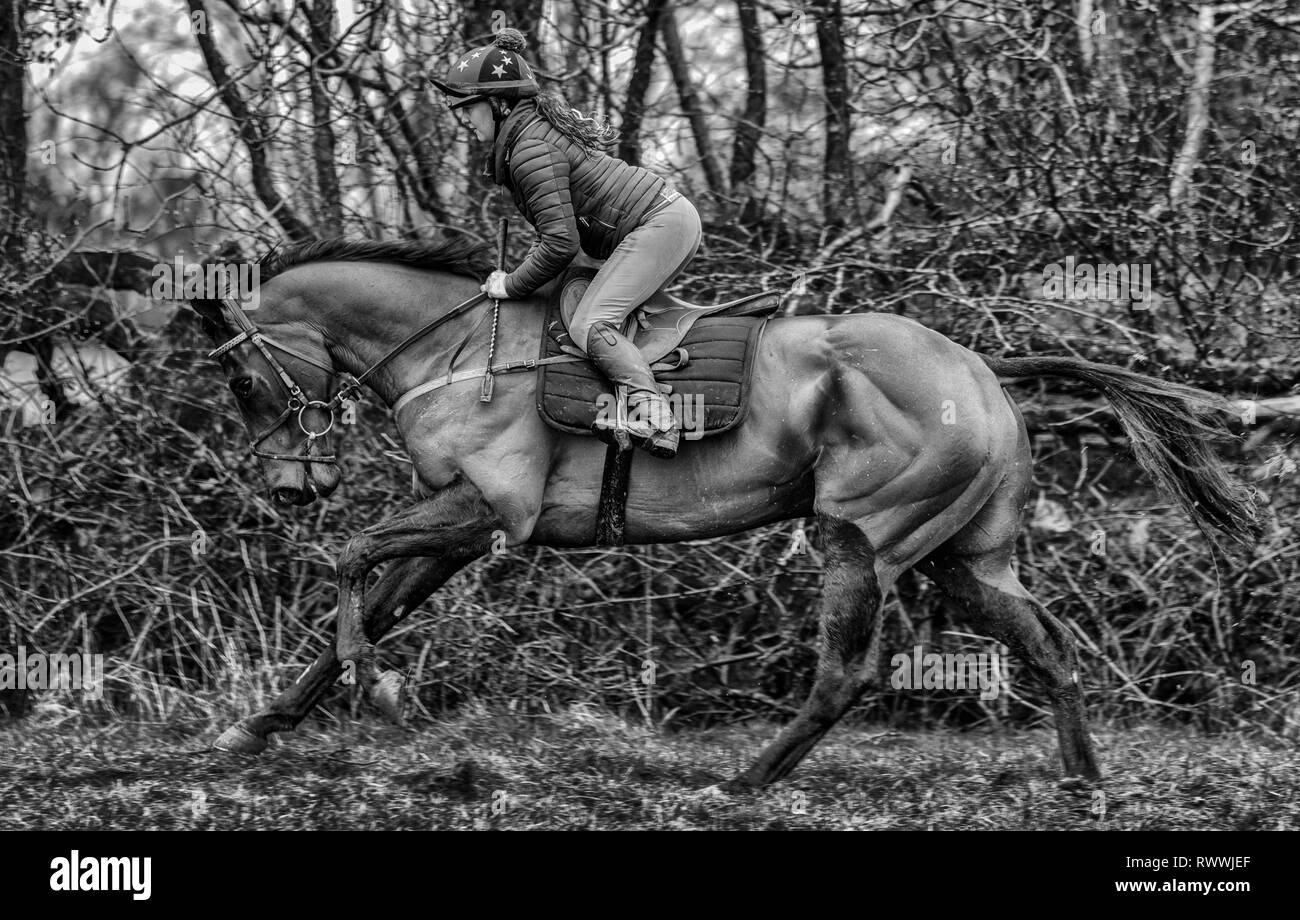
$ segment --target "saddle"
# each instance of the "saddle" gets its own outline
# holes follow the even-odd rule
[[[728,431],[743,421],[748,409],[750,365],[767,319],[778,310],[783,295],[779,292],[760,293],[717,305],[697,305],[659,291],[629,316],[621,331],[641,350],[682,424],[684,440],[696,440]],[[593,436],[592,424],[611,399],[610,384],[569,337],[568,324],[596,272],[590,268],[572,268],[562,277],[553,290],[543,322],[541,359],[569,355],[585,359],[568,363],[538,364],[538,410],[544,420],[553,427],[574,435]]]

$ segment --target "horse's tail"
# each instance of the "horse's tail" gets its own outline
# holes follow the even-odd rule
[[[1232,477],[1213,450],[1213,443],[1229,436],[1222,416],[1235,410],[1226,399],[1196,388],[1162,380],[1118,367],[1067,357],[981,358],[1004,383],[1011,379],[1053,376],[1081,381],[1098,389],[1107,398],[1119,419],[1140,465],[1179,501],[1198,528],[1213,541],[1208,525],[1247,545],[1259,539],[1262,529],[1254,490]]]

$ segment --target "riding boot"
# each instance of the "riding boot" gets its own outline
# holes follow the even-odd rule
[[[640,351],[609,322],[598,322],[592,326],[588,336],[587,353],[595,365],[614,385],[627,387],[627,419],[623,425],[618,418],[598,418],[595,425],[597,432],[617,436],[615,429],[624,429],[634,442],[656,457],[667,459],[676,455],[680,436],[677,420]]]

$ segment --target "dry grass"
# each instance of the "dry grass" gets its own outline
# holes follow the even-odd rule
[[[1047,731],[975,732],[903,732],[843,726],[824,741],[789,781],[762,792],[717,798],[700,789],[744,766],[775,729],[766,724],[660,734],[584,707],[537,718],[471,706],[453,720],[417,731],[359,723],[305,728],[254,759],[205,750],[218,726],[164,727],[117,722],[98,727],[76,717],[57,725],[37,717],[0,735],[0,829],[141,829],[956,829],[1263,830],[1300,828],[1300,774],[1294,747],[1240,735],[1205,737],[1188,730],[1106,728],[1096,733],[1107,774],[1104,797],[1059,791],[1055,738]]]

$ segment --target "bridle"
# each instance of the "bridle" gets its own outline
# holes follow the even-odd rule
[[[334,367],[274,339],[257,328],[238,305],[223,300],[227,315],[231,315],[241,330],[236,336],[209,352],[209,358],[217,359],[245,341],[251,342],[260,352],[276,373],[288,397],[285,408],[273,422],[252,440],[250,448],[253,455],[265,459],[338,465],[336,453],[312,455],[310,449],[315,440],[329,434],[335,423],[336,413],[346,400],[360,401],[361,387],[370,377],[418,339],[447,322],[463,314],[479,302],[487,299],[487,295],[480,292],[419,329],[377,361],[358,377],[343,373],[344,382],[329,401],[310,399],[273,353],[273,348],[321,369],[333,376],[339,374]],[[260,449],[260,444],[296,413],[299,429],[306,437],[300,454],[271,453]],[[317,408],[329,414],[329,423],[318,432],[308,428],[304,416],[305,410]],[[456,354],[458,355],[478,327],[474,326],[467,334]]]
[[[260,330],[250,321],[241,307],[227,304],[230,308],[225,312],[234,318],[241,331],[233,338],[209,352],[209,358],[217,359],[245,341],[250,341],[260,352],[275,372],[288,395],[286,407],[273,422],[252,440],[250,448],[254,456],[266,459],[322,463],[337,465],[337,457],[334,453],[313,455],[309,452],[313,442],[329,433],[334,427],[336,410],[351,396],[357,394],[360,381],[348,375],[343,385],[329,402],[308,398],[296,381],[272,352],[272,347],[325,371],[333,376],[337,373],[335,368],[270,337]],[[299,428],[306,437],[300,454],[271,453],[260,449],[260,444],[296,413]],[[309,429],[303,414],[310,408],[318,408],[329,414],[328,424],[319,431]]]

